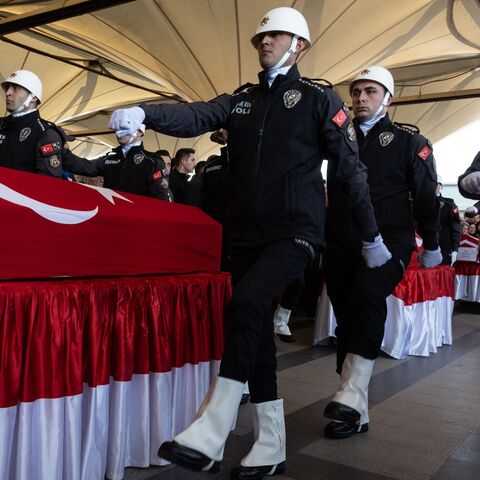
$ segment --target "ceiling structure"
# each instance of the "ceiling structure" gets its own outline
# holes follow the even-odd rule
[[[268,10],[280,6],[291,6],[303,12],[309,24],[312,45],[298,61],[301,74],[311,79],[328,79],[348,103],[348,82],[364,66],[378,64],[391,69],[396,81],[395,104],[390,110],[394,120],[418,125],[423,134],[435,142],[462,126],[480,118],[480,0],[254,0],[144,0],[128,1],[100,0],[0,1],[0,81],[17,69],[33,70],[43,80],[44,98],[40,111],[43,117],[81,135],[73,145],[76,153],[91,158],[104,153],[116,144],[114,135],[106,133],[109,113],[116,108],[147,102],[184,102],[210,99],[224,92],[230,92],[243,83],[256,81],[258,69],[257,55],[249,42],[258,22]],[[178,139],[147,131],[145,143],[148,150],[165,148],[173,152],[181,147],[194,147],[198,158],[205,158],[219,149],[206,135],[193,139]],[[3,95],[0,107],[5,112]]]

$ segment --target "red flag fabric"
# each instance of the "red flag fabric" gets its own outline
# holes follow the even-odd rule
[[[4,168],[0,168],[0,210],[3,228],[0,237],[0,279],[22,279],[55,277],[110,276],[202,272],[219,271],[221,246],[221,226],[197,208],[145,197]]]

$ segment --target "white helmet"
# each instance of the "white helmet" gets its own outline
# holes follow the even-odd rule
[[[257,27],[255,34],[251,39],[252,44],[256,49],[257,41],[257,36],[262,33],[277,31],[287,32],[302,38],[306,40],[306,48],[310,47],[310,36],[307,23],[303,15],[299,11],[289,7],[279,7],[267,12],[260,21]]]
[[[9,75],[9,77],[2,82],[2,88],[6,91],[6,84],[10,83],[11,84],[19,85],[27,90],[39,100],[39,104],[42,100],[42,83],[38,76],[32,72],[27,70],[18,70]]]
[[[358,81],[367,80],[374,81],[384,86],[388,91],[393,98],[394,94],[394,82],[393,78],[391,74],[388,70],[383,67],[379,66],[370,66],[361,70],[353,79],[350,84],[350,95],[352,90],[353,84]]]

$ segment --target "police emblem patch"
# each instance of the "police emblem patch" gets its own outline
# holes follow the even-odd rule
[[[142,154],[136,154],[133,159],[135,164],[139,164],[143,161],[144,157],[144,155]]]
[[[51,157],[50,155],[49,162],[50,166],[54,168],[58,168],[61,164],[59,157],[56,155],[52,155]]]
[[[290,90],[286,92],[285,93],[283,97],[285,106],[285,107],[289,109],[294,107],[300,100],[302,96],[301,92],[297,90]]]
[[[162,188],[168,189],[169,185],[167,178],[163,177],[162,177],[160,181],[160,184]]]
[[[349,123],[348,127],[347,128],[347,135],[350,141],[354,142],[355,140],[356,142],[356,134],[355,129],[352,123]]]
[[[379,140],[382,147],[385,147],[389,145],[394,138],[394,134],[391,132],[382,132],[379,136]]]
[[[22,129],[19,136],[19,141],[22,142],[30,135],[31,131],[32,130],[28,127],[26,127]]]

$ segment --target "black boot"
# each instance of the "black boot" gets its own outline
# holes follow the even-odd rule
[[[216,473],[220,470],[221,462],[214,461],[202,453],[190,448],[181,445],[174,441],[163,442],[158,451],[158,455],[163,458],[171,462],[195,471],[207,471],[210,473]]]
[[[344,439],[349,437],[356,433],[364,433],[368,431],[368,423],[360,425],[360,423],[350,423],[344,422],[332,421],[326,425],[324,431],[326,437],[332,439]]]
[[[260,480],[264,478],[264,476],[271,476],[285,473],[285,462],[281,462],[280,464],[267,466],[262,466],[250,467],[240,466],[236,467],[231,470],[230,475],[231,479],[240,480]]]
[[[341,403],[335,401],[331,401],[326,405],[324,412],[324,416],[331,419],[352,424],[358,424],[360,421],[360,413],[355,409]]]
[[[212,384],[197,413],[196,418],[189,427],[175,436],[172,441],[162,443],[158,451],[159,456],[189,469],[197,471],[219,472],[225,443],[236,415],[245,385],[241,382],[224,377],[218,376]]]

